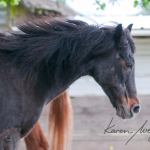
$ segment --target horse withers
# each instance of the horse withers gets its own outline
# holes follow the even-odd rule
[[[135,63],[134,59],[135,45],[130,33],[131,32],[132,24],[125,29],[123,29],[121,24],[114,26],[109,26],[89,25],[84,22],[76,20],[68,20],[62,21],[54,19],[45,19],[42,18],[38,19],[32,19],[17,27],[23,32],[21,33],[13,33],[9,35],[0,33],[0,135],[1,139],[0,144],[0,149],[17,150],[18,140],[27,135],[37,122],[39,118],[44,106],[65,90],[76,80],[82,76],[89,75],[93,77],[103,89],[108,96],[112,104],[116,109],[117,115],[123,119],[127,119],[131,118],[140,111],[139,101],[137,97],[134,76]]]

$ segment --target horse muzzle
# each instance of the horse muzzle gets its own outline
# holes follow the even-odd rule
[[[120,108],[116,109],[116,115],[124,119],[131,119],[132,118],[140,112],[140,105],[138,104],[136,104],[132,106],[131,109],[128,109],[127,105],[121,105]]]
[[[20,137],[20,133],[18,129],[16,128],[10,128],[12,129],[7,129],[4,131],[0,133],[0,150],[17,150],[17,149],[19,145]]]

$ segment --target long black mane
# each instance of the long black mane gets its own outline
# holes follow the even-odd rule
[[[49,73],[54,71],[58,74],[61,74],[62,70],[73,67],[72,70],[75,70],[78,65],[82,62],[90,58],[94,55],[101,54],[111,50],[116,45],[115,40],[112,40],[114,35],[116,26],[109,27],[96,25],[89,25],[83,21],[73,20],[67,20],[63,21],[54,19],[47,20],[37,19],[33,20],[35,21],[31,20],[20,25],[18,27],[23,33],[12,33],[8,35],[0,33],[0,53],[5,53],[10,60],[11,64],[18,68],[18,72],[28,78],[32,78],[39,70],[45,66],[47,66],[49,70]],[[134,45],[127,32],[127,34],[129,43],[131,46]],[[72,64],[76,64],[76,66],[72,66]],[[131,50],[134,51],[134,46]]]

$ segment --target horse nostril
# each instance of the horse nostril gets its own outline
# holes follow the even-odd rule
[[[140,112],[140,106],[138,105],[134,105],[131,109],[132,114],[135,115]]]

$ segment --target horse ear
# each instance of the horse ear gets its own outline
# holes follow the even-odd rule
[[[129,24],[131,25],[127,25],[129,26],[127,27],[129,30],[131,32],[133,24]]]
[[[120,39],[120,38],[122,34],[122,24],[120,24],[116,27],[115,32],[115,34],[118,39]]]

